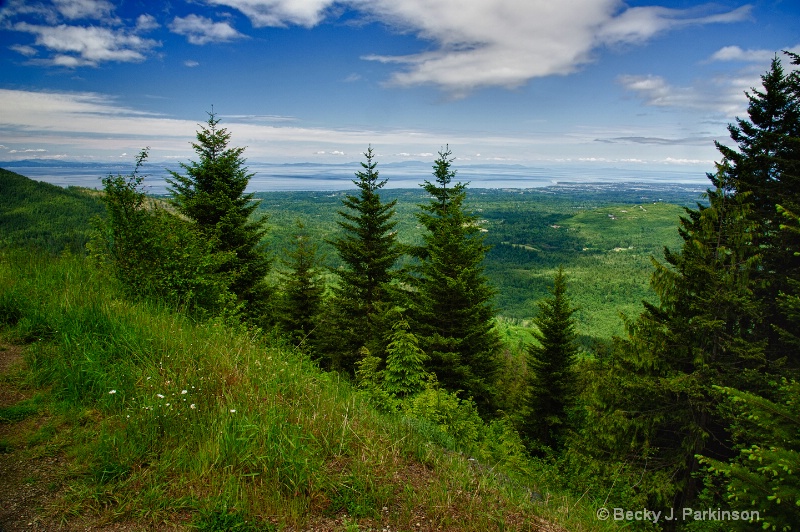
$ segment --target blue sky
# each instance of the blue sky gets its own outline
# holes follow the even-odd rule
[[[578,165],[706,172],[718,158],[713,140],[727,141],[726,125],[746,112],[745,90],[758,85],[773,56],[782,49],[800,51],[800,2],[794,0],[696,2],[688,0],[641,1],[593,0],[178,0],[160,3],[141,0],[0,1],[0,161],[37,158],[104,162],[130,160],[143,146],[150,146],[153,161],[185,161],[194,157],[189,142],[212,106],[250,161],[340,163],[359,160],[370,143],[381,161],[431,160],[445,143],[463,163],[502,163],[540,166]]]

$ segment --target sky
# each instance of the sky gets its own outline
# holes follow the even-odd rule
[[[197,129],[213,111],[249,161],[276,163],[307,162],[326,164],[363,160],[363,152],[371,145],[380,162],[430,161],[447,145],[459,164],[518,164],[542,167],[578,165],[706,173],[719,158],[713,141],[730,142],[726,125],[747,114],[746,90],[760,86],[760,77],[781,50],[800,51],[800,3],[796,0],[718,0],[712,3],[683,0],[176,0],[153,2],[147,0],[0,0],[0,161],[31,159],[130,163],[143,147],[150,147],[150,161],[188,161],[196,158],[191,146]]]

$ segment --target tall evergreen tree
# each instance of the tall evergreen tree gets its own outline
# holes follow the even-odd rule
[[[576,394],[577,377],[575,367],[579,350],[576,344],[575,319],[573,315],[577,310],[571,306],[567,293],[566,277],[561,266],[554,279],[551,297],[538,303],[539,312],[532,322],[537,328],[532,334],[539,344],[529,344],[527,352],[528,386],[525,417],[522,432],[533,442],[555,449],[559,448],[563,443],[568,425],[569,408],[573,405]]]
[[[148,200],[143,188],[145,176],[139,172],[148,155],[148,148],[138,155],[133,173],[127,176],[108,176],[102,180],[104,188],[103,200],[106,204],[108,217],[104,220],[97,220],[95,234],[89,246],[94,257],[108,266],[124,291],[130,296],[137,298],[155,298],[192,310],[215,314],[232,309],[226,307],[230,302],[227,276],[218,273],[219,267],[229,260],[229,254],[215,252],[194,226]]]
[[[282,273],[282,289],[281,310],[278,321],[282,328],[294,341],[310,347],[316,344],[316,328],[325,288],[321,278],[317,244],[311,241],[302,223],[298,222],[293,248],[285,250],[286,258],[282,261],[288,271]]]
[[[186,175],[171,171],[172,179],[168,179],[173,205],[179,212],[195,222],[198,228],[211,243],[214,252],[231,253],[231,259],[222,267],[223,273],[228,274],[231,280],[230,289],[245,306],[246,315],[254,319],[262,319],[268,307],[269,290],[265,280],[270,267],[270,261],[260,243],[265,233],[265,217],[251,218],[259,203],[253,200],[253,195],[244,192],[253,174],[248,173],[243,156],[244,147],[229,147],[231,135],[225,128],[218,127],[219,120],[212,111],[205,125],[200,125],[196,142],[191,144],[200,160],[180,164]]]
[[[354,370],[361,348],[366,346],[370,353],[385,361],[386,333],[383,316],[393,305],[392,291],[390,286],[395,277],[394,267],[403,252],[397,240],[394,220],[396,200],[385,203],[381,200],[380,190],[388,181],[380,179],[373,151],[370,146],[365,154],[366,161],[361,163],[362,170],[357,172],[353,182],[359,189],[358,195],[347,195],[343,201],[346,210],[337,211],[343,220],[336,221],[344,232],[340,237],[330,242],[336,250],[343,264],[336,272],[339,278],[338,286],[334,288],[332,316],[332,327],[336,330],[335,345],[328,346],[334,367],[350,372]]]
[[[726,459],[730,453],[731,439],[721,408],[721,399],[714,386],[728,386],[755,392],[764,388],[764,346],[756,333],[762,322],[762,307],[753,295],[753,276],[760,262],[752,251],[750,209],[746,195],[735,194],[728,187],[709,192],[709,206],[687,211],[679,230],[684,242],[680,252],[665,250],[666,265],[656,261],[652,284],[660,302],[656,305],[645,303],[645,310],[638,319],[628,324],[628,337],[617,340],[611,356],[601,361],[593,378],[583,445],[596,457],[600,457],[617,476],[623,469],[652,508],[689,507],[702,487],[697,478],[700,467],[697,454]],[[724,185],[725,165],[720,165],[717,182]],[[618,477],[622,486],[627,481]]]
[[[749,94],[748,119],[739,119],[729,126],[731,138],[736,144],[736,149],[717,143],[717,147],[725,160],[729,162],[724,178],[736,193],[747,194],[752,207],[750,218],[755,225],[752,235],[754,249],[758,249],[762,257],[762,266],[757,275],[758,280],[757,297],[764,303],[767,314],[763,334],[769,340],[768,351],[770,358],[777,359],[787,356],[792,366],[800,369],[800,356],[786,346],[776,328],[794,328],[796,335],[800,333],[777,304],[780,293],[788,292],[791,283],[800,281],[800,257],[794,253],[800,246],[800,234],[781,231],[782,216],[776,206],[796,211],[800,206],[800,84],[800,75],[796,71],[788,74],[784,71],[780,59],[775,57],[769,69],[762,77],[762,90],[753,89]],[[796,54],[788,54],[794,63],[800,62]]]
[[[444,387],[452,391],[462,390],[474,399],[483,414],[491,412],[496,402],[494,384],[499,367],[499,337],[493,325],[494,310],[491,303],[494,292],[483,272],[482,262],[488,249],[478,226],[478,217],[465,213],[466,184],[452,182],[456,172],[452,167],[451,151],[447,147],[433,164],[435,182],[426,181],[422,186],[431,197],[430,203],[421,205],[417,218],[427,231],[423,236],[424,244],[417,252],[419,260],[419,275],[416,281],[416,305],[413,309],[414,329],[420,340],[420,347],[429,357],[429,368]]]

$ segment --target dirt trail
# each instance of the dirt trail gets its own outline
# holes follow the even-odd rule
[[[101,532],[146,530],[146,528],[128,523],[100,524],[95,519],[83,517],[71,518],[69,523],[62,523],[58,515],[53,516],[52,507],[63,493],[63,479],[69,465],[62,455],[31,457],[28,447],[29,438],[49,420],[46,414],[38,413],[20,420],[0,418],[0,532],[45,531],[94,531]],[[21,386],[14,374],[24,370],[23,347],[0,342],[0,409],[7,409],[33,396],[34,392]]]

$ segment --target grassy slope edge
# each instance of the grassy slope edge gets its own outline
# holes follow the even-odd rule
[[[3,250],[0,255],[0,328],[4,341],[24,345],[27,370],[0,379],[1,387],[25,389],[28,398],[0,409],[0,460],[37,460],[56,456],[64,466],[49,482],[53,496],[39,511],[39,518],[67,526],[88,518],[94,522],[127,523],[147,529],[163,526],[209,530],[561,530],[594,530],[601,526],[587,497],[579,500],[551,492],[535,477],[513,478],[434,442],[442,440],[435,427],[376,412],[349,384],[321,371],[301,354],[273,339],[217,322],[198,324],[171,310],[116,299],[113,288],[80,258],[67,256],[56,259]]]

